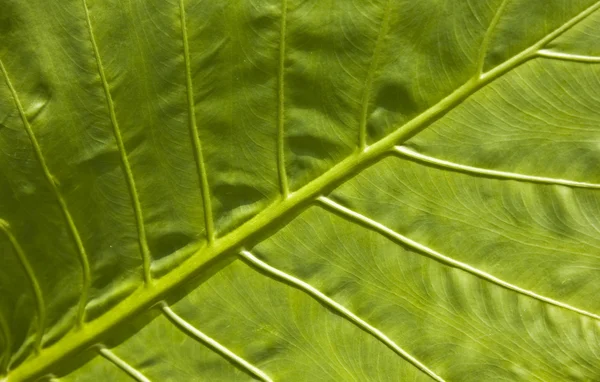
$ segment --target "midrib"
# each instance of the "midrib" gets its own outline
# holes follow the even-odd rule
[[[401,144],[457,106],[478,90],[532,58],[536,57],[537,51],[588,16],[600,7],[600,2],[597,2],[522,52],[480,76],[474,77],[426,111],[375,143],[343,160],[325,173],[289,195],[286,199],[278,201],[224,237],[216,239],[213,244],[199,250],[169,273],[150,284],[142,285],[133,293],[105,314],[81,327],[70,332],[52,346],[45,348],[36,356],[27,360],[7,375],[5,381],[12,382],[37,378],[49,372],[52,366],[64,359],[72,356],[98,342],[102,335],[129,318],[151,307],[167,294],[209,267],[217,261],[236,254],[239,250],[278,228],[278,223],[295,216],[318,197],[357,174],[382,157],[392,152],[395,145]]]

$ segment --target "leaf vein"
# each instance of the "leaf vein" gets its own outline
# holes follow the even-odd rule
[[[353,313],[348,309],[309,284],[278,269],[264,262],[256,257],[248,251],[242,250],[239,255],[253,266],[266,273],[272,277],[289,283],[312,297],[338,313],[343,317],[382,342],[401,357],[426,374],[438,382],[445,381],[421,362],[399,346],[382,332]]]
[[[285,86],[284,82],[285,74],[285,59],[286,39],[287,17],[287,0],[281,0],[280,40],[278,66],[278,85],[277,96],[278,100],[277,121],[277,162],[280,190],[283,200],[289,196],[289,186],[285,163],[285,133],[284,129],[285,119]]]
[[[202,147],[197,125],[195,110],[195,105],[191,72],[190,52],[187,31],[184,0],[179,1],[182,37],[184,50],[184,58],[186,74],[186,84],[189,119],[189,127],[193,145],[196,164],[200,185],[203,203],[205,226],[207,239],[209,246],[214,240],[214,224],[211,199],[207,173],[202,151]]]
[[[11,356],[12,340],[12,336],[8,326],[4,312],[0,312],[0,334],[3,339],[4,346],[3,351],[0,355],[0,375],[6,374],[8,372]]]
[[[88,256],[77,228],[65,200],[58,188],[57,182],[47,165],[44,155],[26,115],[25,111],[16,91],[10,79],[7,71],[2,61],[0,59],[0,70],[3,74],[8,87],[10,91],[27,134],[33,147],[34,153],[42,169],[44,175],[60,208],[68,228],[70,235],[73,240],[78,253],[79,261],[82,267],[82,287],[78,305],[76,321],[78,326],[83,324],[85,313],[85,308],[91,284],[91,274]],[[41,344],[41,338],[38,344],[38,351]],[[42,326],[40,330],[45,330]]]
[[[36,352],[39,353],[41,349],[43,336],[44,336],[46,315],[43,294],[36,275],[23,249],[16,238],[10,230],[10,228],[6,222],[0,219],[0,230],[2,230],[11,243],[17,255],[18,259],[26,273],[35,297],[37,314],[38,314],[38,328],[34,347]]]
[[[486,169],[457,163],[440,159],[419,153],[405,146],[396,146],[394,152],[403,157],[408,158],[417,162],[435,167],[439,167],[453,171],[481,176],[485,177],[512,180],[525,182],[558,185],[579,188],[600,189],[600,184],[591,183],[547,177],[541,177],[510,172]]]
[[[108,349],[104,347],[100,347],[98,350],[99,354],[112,363],[138,382],[150,382],[150,380],[146,377],[138,370],[133,367],[126,362]]]
[[[538,294],[534,292],[507,282],[499,278],[465,263],[444,255],[424,245],[396,232],[384,225],[338,203],[327,197],[322,196],[317,199],[324,208],[350,221],[365,227],[382,235],[393,241],[400,243],[418,251],[423,254],[442,263],[464,271],[492,283],[512,291],[567,310],[598,320],[600,320],[600,315],[595,314],[554,299]]]
[[[150,252],[147,241],[141,205],[137,189],[129,161],[119,125],[117,119],[114,105],[109,86],[100,55],[99,49],[95,39],[88,6],[86,0],[82,0],[85,12],[86,22],[92,47],[105,97],[113,130],[113,134],[115,138],[133,206],[138,234],[138,238],[143,262],[143,278],[145,283],[149,284],[152,279],[150,270],[151,260]]]
[[[504,9],[508,2],[508,0],[503,0],[495,13],[493,18],[485,34],[480,48],[477,67],[477,71],[478,75],[483,74],[485,64],[485,60],[489,45],[491,41],[492,35],[500,19]]]
[[[272,382],[271,378],[262,371],[215,340],[199,330],[173,311],[167,304],[162,302],[160,308],[168,320],[176,327],[183,332],[217,353],[245,371],[262,381],[268,382]]]
[[[558,52],[550,50],[543,49],[536,52],[539,57],[558,60],[566,61],[570,61],[584,63],[600,63],[600,57],[596,56],[582,55],[566,53]]]
[[[391,9],[391,0],[387,0],[383,13],[383,17],[373,53],[365,81],[361,104],[361,109],[359,131],[359,149],[364,150],[367,146],[367,128],[368,112],[370,104],[372,88],[380,58],[383,47],[383,42],[388,32],[389,28]]]

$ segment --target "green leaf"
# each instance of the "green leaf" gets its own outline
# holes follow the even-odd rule
[[[600,102],[600,2],[589,0],[374,0],[370,1],[290,0],[127,0],[2,1],[0,7],[0,380],[7,381],[239,381],[396,381],[403,380],[473,381],[600,381]]]

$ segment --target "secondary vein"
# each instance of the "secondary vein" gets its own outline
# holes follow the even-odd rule
[[[93,31],[90,15],[86,0],[82,0],[86,18],[86,22],[101,82],[104,91],[114,136],[116,141],[122,165],[133,206],[138,234],[139,245],[142,257],[143,267],[143,279],[146,284],[151,283],[152,279],[150,271],[151,257],[146,235],[142,210],[135,182],[117,118],[109,86]]]
[[[38,316],[38,326],[34,348],[37,353],[41,352],[42,341],[45,329],[46,314],[43,294],[36,275],[23,249],[16,238],[12,233],[8,224],[4,221],[0,219],[0,230],[2,230],[11,243],[24,270],[30,283],[36,303],[36,308]]]
[[[323,293],[311,285],[272,266],[259,259],[248,251],[244,250],[240,252],[240,256],[246,260],[252,265],[276,279],[283,280],[291,284],[338,313],[343,317],[373,336],[383,343],[404,359],[438,382],[443,382],[443,379],[425,365],[399,346],[381,331],[368,323],[353,313],[348,309]]]
[[[507,282],[499,278],[465,263],[459,261],[444,255],[424,245],[396,232],[384,225],[344,206],[326,197],[322,196],[317,199],[324,208],[344,218],[349,221],[366,227],[394,241],[412,248],[438,261],[469,273],[499,286],[518,293],[538,300],[600,321],[600,315],[595,314],[554,299],[538,294],[534,292]]]
[[[391,0],[387,0],[386,5],[383,11],[383,18],[373,53],[373,54],[364,85],[364,89],[362,97],[359,130],[359,149],[364,150],[367,145],[367,124],[369,107],[371,99],[371,93],[376,71],[378,66],[384,39],[388,32],[389,28],[391,9]]]
[[[0,334],[4,340],[4,345],[2,353],[0,355],[0,376],[7,373],[11,358],[12,342],[12,336],[7,322],[3,312],[0,312]]]
[[[108,349],[102,346],[98,348],[99,354],[129,375],[129,376],[139,382],[150,382],[150,380],[146,377],[138,370],[133,367],[126,362]]]
[[[504,9],[508,2],[508,0],[503,0],[501,4],[495,13],[493,18],[484,36],[480,49],[478,58],[477,69],[477,75],[481,75],[483,73],[485,64],[485,60],[490,41],[491,41],[493,33],[500,19]]]
[[[164,301],[160,306],[160,308],[169,321],[180,330],[230,361],[237,365],[243,370],[249,373],[260,380],[266,382],[272,382],[272,379],[261,370],[233,352],[212,338],[202,332],[196,328],[174,312]]]
[[[47,164],[40,146],[29,122],[22,104],[14,87],[10,79],[7,71],[2,61],[0,59],[0,70],[4,77],[10,91],[24,127],[32,145],[35,156],[39,163],[45,178],[49,185],[54,197],[59,205],[69,231],[70,235],[74,242],[82,269],[82,287],[79,300],[76,321],[79,327],[84,323],[85,309],[91,283],[91,274],[88,257],[78,230],[75,224],[66,202],[58,188],[57,181],[51,173]]]
[[[592,63],[600,63],[600,57],[596,56],[580,55],[567,53],[557,52],[550,50],[544,50],[544,49],[537,52],[538,56],[545,58],[560,60],[594,64]]]
[[[600,8],[600,1],[598,1],[593,4],[544,37],[528,48],[493,69],[479,75],[479,80],[485,81],[492,77],[497,77],[496,73],[502,72],[505,68],[517,66],[532,58],[534,58],[538,55],[538,51],[542,50],[545,46],[588,17]]]
[[[459,172],[466,173],[488,177],[534,183],[561,185],[570,187],[581,188],[600,189],[600,184],[581,182],[576,181],[545,177],[541,177],[509,172],[486,169],[452,162],[421,154],[405,146],[396,146],[393,151],[403,157],[409,158],[419,162]]]
[[[277,122],[277,160],[278,174],[280,186],[280,192],[284,200],[289,196],[289,186],[285,163],[285,133],[284,129],[285,119],[285,83],[284,85],[285,71],[286,28],[287,18],[287,0],[281,0],[281,12],[279,48],[278,77],[278,90],[277,94],[278,99]]]
[[[184,58],[186,74],[186,82],[189,122],[189,127],[192,140],[200,185],[202,197],[207,241],[209,245],[213,243],[215,234],[210,191],[206,169],[202,151],[202,147],[197,125],[195,110],[195,106],[189,47],[185,13],[184,0],[179,1],[182,37],[184,50]]]

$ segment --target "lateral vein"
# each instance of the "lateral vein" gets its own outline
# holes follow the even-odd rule
[[[114,105],[106,75],[103,66],[98,46],[96,42],[94,34],[88,7],[86,0],[82,0],[86,18],[86,23],[88,28],[90,39],[106,100],[114,135],[119,152],[125,176],[133,206],[138,234],[139,243],[143,264],[143,277],[145,284],[151,283],[152,277],[150,272],[151,256],[147,241],[142,211],[136,185],[126,151],[120,128],[117,120]]]
[[[561,185],[570,187],[581,188],[600,189],[600,184],[581,182],[576,181],[545,177],[540,177],[516,173],[493,170],[470,166],[440,159],[419,153],[405,146],[395,146],[394,152],[401,156],[409,158],[419,162],[459,172],[466,173],[488,177],[535,183],[557,185]]]
[[[477,69],[477,76],[483,74],[485,64],[485,60],[491,38],[494,31],[509,0],[503,0],[493,17],[491,22],[484,36],[480,49],[478,58]]]
[[[317,199],[324,208],[344,218],[349,221],[366,227],[394,241],[412,248],[442,263],[464,271],[497,285],[507,289],[552,305],[598,320],[600,320],[600,315],[595,314],[587,311],[533,292],[510,283],[488,273],[480,270],[468,264],[464,263],[442,254],[424,245],[396,232],[384,225],[344,206],[327,197],[322,196]]]
[[[348,309],[323,293],[311,285],[272,266],[255,257],[250,251],[242,250],[239,255],[246,260],[252,265],[268,274],[274,278],[288,282],[341,315],[354,324],[379,340],[404,359],[438,382],[443,382],[443,379],[417,359],[408,353],[382,332],[353,313]]]
[[[41,352],[42,341],[45,329],[46,314],[44,300],[42,291],[40,287],[38,279],[23,249],[16,238],[10,230],[8,223],[0,219],[0,230],[2,230],[11,243],[23,268],[29,280],[36,302],[36,308],[38,315],[38,326],[39,326],[36,337],[34,348],[37,353]]]
[[[285,163],[285,132],[284,128],[285,120],[285,87],[284,83],[285,73],[285,54],[286,44],[285,42],[287,22],[287,0],[281,0],[281,19],[280,26],[278,78],[278,87],[277,134],[277,158],[278,174],[280,186],[280,192],[284,200],[288,198],[289,194],[289,187],[287,173]]]
[[[130,365],[122,359],[105,347],[102,346],[98,348],[98,353],[106,359],[115,365],[134,379],[139,382],[150,382],[150,380],[141,373],[141,372]]]
[[[368,114],[371,98],[371,93],[376,71],[379,64],[380,55],[383,48],[385,36],[387,36],[389,28],[391,9],[391,0],[387,0],[383,13],[383,18],[374,48],[372,57],[364,84],[364,88],[362,97],[359,130],[359,149],[364,150],[367,146],[367,126]]]
[[[519,53],[493,69],[487,72],[479,74],[479,80],[486,81],[490,81],[514,67],[516,67],[528,60],[537,56],[539,51],[543,49],[548,44],[585,19],[595,12],[600,8],[600,1],[598,1],[593,4],[544,37],[528,48]]]
[[[267,382],[272,382],[271,378],[258,368],[234,353],[226,347],[202,332],[196,328],[174,312],[166,303],[162,302],[160,308],[170,322],[183,332],[235,364],[239,366],[243,370],[254,376],[260,380]]]
[[[186,83],[189,119],[189,127],[192,140],[202,196],[207,241],[210,246],[214,241],[214,224],[210,191],[206,169],[202,151],[202,147],[197,125],[195,110],[195,105],[191,72],[191,68],[190,55],[185,13],[184,0],[179,1],[182,36],[184,51],[184,58],[186,73]]]
[[[558,52],[553,51],[544,49],[537,51],[537,55],[544,58],[554,59],[558,60],[569,61],[584,63],[600,63],[600,57],[596,56],[581,55]]]
[[[25,129],[33,148],[36,157],[42,169],[43,174],[51,189],[54,197],[59,205],[69,231],[70,235],[73,240],[78,253],[78,258],[82,268],[82,287],[78,305],[76,321],[78,326],[82,325],[85,319],[85,308],[91,284],[91,274],[88,256],[75,223],[69,210],[67,204],[58,188],[56,179],[52,175],[44,157],[43,153],[26,115],[25,111],[16,91],[10,79],[7,71],[2,61],[0,59],[0,67],[12,96]]]
[[[551,42],[557,38],[595,12],[600,8],[600,1],[597,1],[594,3],[561,26],[540,40],[535,46],[542,47]]]
[[[3,313],[5,312],[0,312],[0,334],[4,340],[4,346],[3,351],[0,355],[0,376],[5,375],[8,371],[9,366],[11,358],[12,342],[12,337],[6,318]]]

